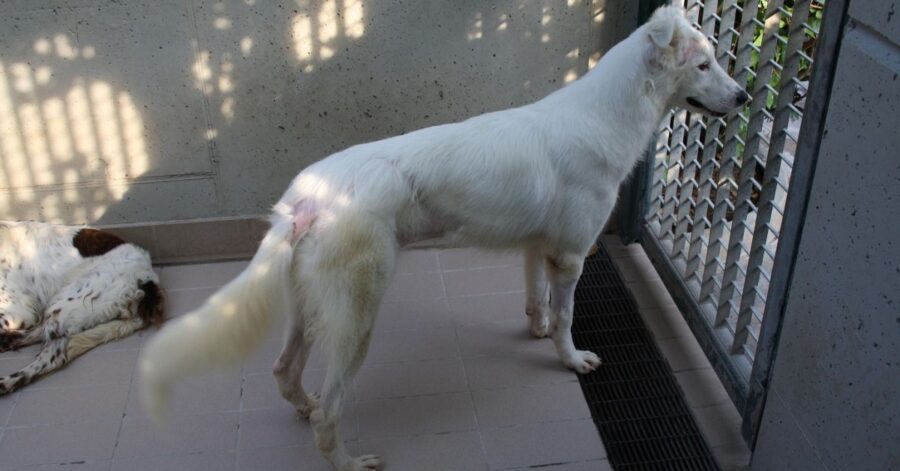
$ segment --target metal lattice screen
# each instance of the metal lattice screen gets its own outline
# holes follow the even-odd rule
[[[694,22],[715,44],[718,60],[754,98],[740,113],[727,119],[708,118],[679,109],[663,120],[656,143],[648,216],[649,236],[655,237],[687,286],[741,374],[747,379],[752,368],[781,226],[815,45],[825,2],[809,0],[675,0],[671,3],[683,5]]]

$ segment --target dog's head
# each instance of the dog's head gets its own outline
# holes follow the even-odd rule
[[[682,8],[670,6],[657,9],[646,26],[648,47],[646,54],[648,65],[655,74],[674,87],[668,104],[713,116],[723,116],[738,109],[751,98],[725,71],[718,63],[714,55],[714,49],[709,40],[699,31],[693,28],[687,18]]]

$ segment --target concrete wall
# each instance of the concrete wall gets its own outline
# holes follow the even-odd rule
[[[900,470],[900,290],[900,226],[897,222],[900,195],[900,129],[897,111],[900,107],[900,28],[900,0],[851,0],[849,19],[838,61],[832,98],[783,326],[773,378],[752,463],[753,470]]]
[[[221,251],[208,245],[209,223],[174,226],[171,222],[264,215],[299,169],[347,146],[533,101],[584,73],[602,53],[636,27],[636,0],[422,0],[311,0],[279,1],[129,0],[114,2],[91,0],[19,0],[0,3],[0,219],[30,219],[104,225],[162,223],[152,234],[141,230],[131,235],[162,252],[199,244],[211,257]],[[241,222],[216,228],[213,235],[236,231],[254,235],[258,229]],[[228,247],[236,242],[226,238],[219,242]]]

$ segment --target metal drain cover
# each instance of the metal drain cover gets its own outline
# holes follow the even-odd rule
[[[576,289],[574,318],[572,331],[576,346],[597,353],[604,362],[599,369],[587,375],[579,375],[579,381],[592,415],[607,451],[609,463],[616,469],[667,470],[719,470],[694,420],[671,370],[656,346],[638,311],[638,307],[605,249],[602,245],[597,253],[586,259],[583,274]]]

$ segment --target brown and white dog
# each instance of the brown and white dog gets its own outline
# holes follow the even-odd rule
[[[62,367],[76,357],[103,343],[124,337],[148,325],[160,322],[163,317],[163,297],[148,252],[108,232],[82,227],[33,222],[0,222],[0,352],[43,342],[43,347],[34,361],[19,371],[0,379],[0,395],[6,394],[30,383],[40,376]]]

